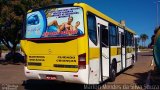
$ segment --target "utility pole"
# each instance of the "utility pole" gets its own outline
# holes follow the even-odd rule
[[[159,3],[160,1],[158,0],[156,2],[156,14],[157,24],[157,28],[159,25]]]

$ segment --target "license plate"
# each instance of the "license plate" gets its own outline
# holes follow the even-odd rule
[[[56,80],[57,79],[55,75],[46,75],[46,79],[49,80]]]

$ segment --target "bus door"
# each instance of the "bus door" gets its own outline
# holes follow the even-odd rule
[[[123,61],[122,48],[122,37],[124,30],[123,29],[118,27],[119,38],[119,42],[121,47],[120,48],[120,54],[121,58],[120,56],[121,60],[121,71],[123,68]]]
[[[100,25],[100,31],[99,29],[100,35],[100,63],[101,69],[100,67],[101,71],[101,81],[102,81],[106,80],[109,76],[109,46],[108,31],[107,26],[103,25]]]
[[[121,59],[122,63],[121,61],[122,67],[122,69],[125,69],[126,65],[126,52],[125,48],[126,50],[125,42],[125,38],[124,29],[119,28],[120,34],[119,34],[121,38],[121,42],[120,40],[121,44]]]

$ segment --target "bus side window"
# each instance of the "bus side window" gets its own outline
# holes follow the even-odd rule
[[[122,44],[121,40],[122,42],[121,37],[122,35],[119,31],[119,39],[118,37],[119,43],[117,44],[121,45]]]
[[[130,38],[129,39],[129,46],[132,46],[132,35],[133,34],[129,33]]]
[[[126,32],[126,46],[133,46],[134,42],[133,44],[133,34],[127,31]]]
[[[132,46],[135,46],[135,41],[133,33],[132,36]]]
[[[96,20],[95,16],[91,14],[88,14],[88,19],[87,17],[88,25],[88,31],[89,37],[94,44],[97,45],[97,33]]]
[[[123,48],[125,45],[125,41],[124,34],[124,33],[120,35],[122,35],[121,40],[121,44]]]
[[[102,42],[105,44],[102,44],[102,47],[104,47],[108,46],[108,30],[104,28],[106,28],[107,27],[103,26],[102,31]]]
[[[111,24],[109,24],[109,29],[110,41],[110,45],[113,46],[117,46],[118,44],[118,40],[119,42],[118,37],[118,31],[115,25]]]
[[[132,32],[131,35],[131,46],[134,46],[134,38]]]
[[[127,30],[125,34],[126,42],[126,46],[130,46],[130,35],[128,31]]]

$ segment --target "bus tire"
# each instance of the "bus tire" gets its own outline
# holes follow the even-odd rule
[[[114,62],[111,66],[111,70],[110,68],[111,72],[110,70],[110,76],[109,81],[111,82],[115,81],[116,77],[116,75],[117,69],[116,71],[117,67],[116,62]]]

